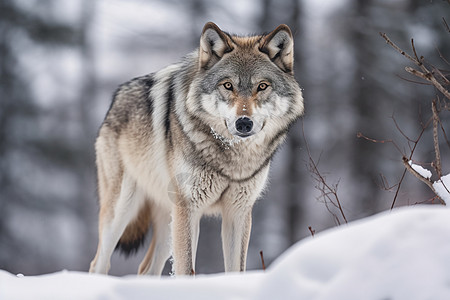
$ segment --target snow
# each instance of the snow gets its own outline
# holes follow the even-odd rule
[[[450,173],[446,175],[441,177],[440,179],[433,183],[433,186],[435,190],[439,197],[443,200],[449,205],[450,205]]]
[[[434,189],[437,195],[446,203],[450,204],[450,174],[447,174],[436,181],[432,183]],[[429,180],[430,180],[431,176],[432,176],[432,172],[418,165],[415,164],[414,165],[410,159],[408,162],[411,167],[423,177]]]
[[[410,159],[408,162],[411,167],[418,173],[423,177],[427,179],[430,179],[432,175],[431,171],[422,167],[422,166],[412,163],[412,162]]]
[[[226,149],[228,149],[234,147],[234,145],[240,143],[243,139],[239,137],[236,137],[236,136],[231,139],[227,138],[223,136],[217,132],[211,127],[210,128],[210,132],[214,137],[215,139],[220,141],[225,148]]]
[[[312,300],[343,299],[350,300],[413,299],[450,299],[450,212],[437,205],[435,206],[418,206],[394,210],[329,230],[303,240],[292,247],[270,266],[266,272],[257,271],[240,274],[199,275],[195,277],[163,278],[128,276],[123,278],[66,271],[40,276],[16,276],[4,271],[0,271],[0,299],[148,299],[245,299],[305,299]],[[444,178],[447,184],[449,176]]]

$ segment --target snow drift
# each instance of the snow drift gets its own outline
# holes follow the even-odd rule
[[[216,299],[312,299],[379,300],[450,299],[450,211],[440,206],[418,206],[388,212],[317,234],[296,244],[271,265],[267,271],[251,272],[240,274],[199,275],[194,278],[158,278],[130,276],[121,278],[65,271],[53,274],[38,276],[17,276],[0,270],[0,300],[17,299],[127,299]]]

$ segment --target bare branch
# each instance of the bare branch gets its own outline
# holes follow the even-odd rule
[[[434,202],[437,198],[438,199],[440,198],[436,195],[435,195],[430,199],[426,199],[422,201],[415,202],[414,205],[420,204],[424,204],[429,203],[434,204]]]
[[[392,116],[393,121],[397,129],[405,138],[408,142],[413,144],[413,147],[409,143],[410,148],[410,152],[409,159],[407,160],[411,160],[419,142],[421,139],[426,129],[429,125],[431,121],[431,119],[427,121],[427,123],[426,124],[422,124],[422,129],[421,131],[415,140],[414,140],[409,137],[402,131],[397,122],[394,116]],[[398,184],[397,188],[391,207],[391,209],[393,209],[395,205],[397,199],[399,195],[401,186],[405,177],[407,170],[408,169],[405,169],[402,174],[401,178]],[[404,154],[403,157],[407,157]]]
[[[428,82],[418,81],[412,80],[399,75],[395,75],[399,78],[405,81],[416,84],[423,85],[432,86],[432,84]]]
[[[403,137],[409,142],[415,142],[415,141],[411,139],[408,135],[405,134],[397,122],[397,121],[393,115],[392,117],[391,117],[393,121],[396,128]]]
[[[409,159],[412,159],[412,157],[418,144],[422,137],[426,129],[430,125],[431,119],[424,124],[422,124],[422,129],[416,139],[412,139],[401,129],[394,116],[391,117],[397,129],[401,134],[408,142],[410,148],[410,152]],[[395,193],[391,206],[391,209],[393,209],[399,196],[401,187],[406,174],[407,168],[403,172],[401,177],[398,183],[390,188],[391,189],[396,186],[397,187]],[[363,138],[369,141],[377,143],[392,143],[402,156],[407,157],[400,149],[396,143],[392,140],[377,140],[366,137],[361,133],[356,134],[359,138]]]
[[[393,143],[393,140],[389,139],[390,140],[378,140],[370,138],[366,136],[360,132],[357,133],[357,138],[362,138],[374,143],[382,143],[380,144],[389,143]]]
[[[438,131],[438,126],[440,122],[438,113],[436,105],[436,100],[433,100],[432,103],[433,123],[433,137],[435,153],[435,163],[434,167],[435,167],[438,177],[441,178],[442,176],[442,170],[440,152],[439,146]]]
[[[445,141],[446,141],[447,145],[449,148],[450,150],[450,142],[446,134],[446,132],[443,126],[442,122],[440,122],[441,129],[443,133]]]
[[[411,160],[406,157],[403,157],[402,160],[403,163],[408,172],[409,172],[415,176],[417,178],[423,182],[433,190],[434,193],[435,191],[433,185],[432,187],[432,182],[427,178],[424,177],[420,174],[411,166],[410,161]]]
[[[393,199],[391,206],[391,211],[394,207],[399,194],[401,186],[405,177],[406,173],[406,171],[408,170],[404,169],[403,173],[399,182],[397,186],[397,187],[394,198]]]
[[[329,204],[331,204],[338,209],[345,223],[349,223],[348,222],[346,217],[337,192],[338,184],[331,186],[326,182],[326,179],[320,172],[317,165],[311,156],[308,157],[310,162],[309,167],[310,172],[314,175],[313,178],[319,183],[315,187],[321,192],[321,196],[325,205],[327,209],[334,217],[338,225],[342,224],[341,223],[338,216],[330,209]],[[307,155],[310,155],[309,150]]]
[[[448,193],[450,194],[450,187],[447,187],[445,183],[443,182],[445,181],[440,180],[440,182],[444,188],[447,192]]]
[[[442,71],[435,67],[433,67],[433,72],[438,74],[441,79],[442,79],[447,86],[448,84],[449,86],[450,82],[442,72]],[[441,56],[442,59],[447,63],[448,63],[445,59]]]
[[[308,228],[310,232],[312,237],[314,237],[316,231],[310,226],[308,226]]]
[[[430,81],[430,74],[425,74],[411,67],[405,67],[405,71],[406,71],[411,74],[426,80],[429,81]]]
[[[427,69],[423,63],[423,55],[419,58],[416,51],[413,39],[411,41],[413,52],[415,57],[413,57],[408,54],[390,40],[388,36],[384,33],[379,33],[385,40],[388,44],[401,54],[411,61],[420,68],[423,72],[420,72],[410,67],[405,68],[407,72],[431,82],[441,93],[443,93],[446,98],[450,100],[450,92],[445,89],[437,80],[431,72]]]
[[[449,138],[448,139],[442,123],[439,117],[439,112],[448,108],[447,103],[444,98],[444,107],[439,101],[439,108],[436,99],[432,101],[432,116],[425,124],[421,121],[422,130],[415,140],[412,139],[402,131],[402,130],[393,116],[392,118],[397,129],[400,133],[407,141],[410,148],[410,154],[408,159],[404,154],[402,160],[405,168],[398,184],[391,208],[394,207],[399,192],[407,171],[426,184],[433,192],[442,204],[446,204],[439,196],[436,191],[431,180],[422,176],[411,166],[409,162],[412,158],[417,146],[423,135],[426,129],[432,121],[433,127],[433,141],[435,152],[435,162],[432,164],[436,170],[438,176],[442,179],[442,169],[438,135],[438,129],[440,125],[444,138],[450,148]],[[387,43],[402,55],[419,67],[420,71],[410,67],[404,68],[407,72],[415,76],[423,79],[432,84],[437,90],[443,94],[446,99],[450,100],[450,91],[447,89],[450,81],[444,74],[447,72],[440,70],[432,65],[430,65],[431,71],[425,65],[423,56],[418,56],[413,39],[411,39],[411,44],[413,56],[409,55],[389,39],[386,34],[380,33]],[[449,63],[438,49],[439,55],[444,62],[449,66]],[[449,33],[450,31],[449,25],[443,17],[443,23]],[[389,188],[387,182],[382,176],[382,181],[385,188]],[[367,138],[367,140],[374,142],[381,142]],[[447,187],[443,187],[448,191]],[[359,137],[363,136],[358,134]]]
[[[260,254],[262,266],[263,271],[267,270],[266,269],[265,261],[264,260],[263,252],[261,249]]]
[[[411,44],[412,48],[415,58],[418,63],[418,66],[422,66],[423,65],[423,61],[424,57],[422,56],[421,55],[420,60],[416,52],[415,45],[414,46],[414,41],[415,40],[411,39]]]
[[[450,65],[450,64],[447,60],[442,54],[438,48],[437,49],[437,50],[441,59],[448,65]]]
[[[391,190],[398,185],[398,183],[391,186],[388,181],[388,180],[384,174],[380,173],[379,176],[381,181],[381,185],[377,185],[380,186],[378,187],[386,191],[390,191]]]
[[[442,17],[444,26],[449,33],[450,33],[450,28],[446,21],[444,17],[443,18]]]
[[[388,139],[390,140],[379,140],[370,138],[366,136],[360,132],[357,133],[357,138],[362,138],[366,140],[374,143],[378,143],[382,144],[389,143],[393,144],[395,148],[399,151],[399,153],[403,155],[403,153],[394,140]]]
[[[411,139],[403,133],[402,134],[408,141],[413,143],[409,157],[407,161],[411,160],[416,149],[418,144],[422,137],[431,120],[431,119],[424,125],[422,125],[422,129],[415,141]],[[391,206],[391,211],[394,207],[400,191],[401,186],[405,177],[408,168],[405,168],[405,169],[402,174],[401,178],[398,184],[396,192]],[[400,130],[396,121],[394,117],[393,119],[399,131]],[[403,161],[404,161],[406,157],[404,154],[403,157]],[[411,167],[409,164],[408,162],[408,166]]]
[[[392,47],[402,55],[404,56],[415,64],[419,66],[419,62],[414,58],[408,54],[391,41],[388,36],[384,33],[379,32],[380,36],[384,38],[387,44],[388,44]]]
[[[432,73],[430,73],[422,64],[422,68],[427,72],[423,73],[414,69],[410,67],[405,67],[405,70],[409,73],[426,80],[432,83],[446,98],[450,100],[450,92],[443,87],[437,80]]]
[[[331,204],[338,209],[345,223],[349,223],[348,222],[346,217],[337,192],[339,182],[332,186],[328,184],[325,177],[321,173],[318,168],[318,166],[312,157],[307,140],[305,134],[304,130],[304,126],[302,126],[302,131],[306,149],[308,154],[309,162],[309,170],[314,180],[316,180],[317,184],[315,187],[317,189],[321,192],[321,197],[327,209],[334,218],[338,225],[342,224],[341,223],[338,216],[333,212],[329,206]]]

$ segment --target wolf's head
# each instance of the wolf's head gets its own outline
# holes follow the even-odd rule
[[[190,92],[192,97],[188,97],[188,109],[198,112],[202,111],[202,118],[215,130],[222,133],[228,131],[229,134],[243,138],[251,136],[263,131],[274,131],[286,127],[303,113],[303,100],[301,90],[294,78],[293,71],[294,51],[292,33],[287,25],[281,25],[269,34],[245,37],[233,36],[220,30],[216,24],[210,22],[204,26],[200,42],[198,58],[198,74],[193,84],[194,88]]]

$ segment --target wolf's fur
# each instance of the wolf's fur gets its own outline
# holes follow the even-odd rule
[[[271,158],[284,139],[289,128],[303,112],[302,92],[293,76],[293,41],[290,29],[285,25],[281,25],[267,35],[246,37],[232,36],[222,31],[214,23],[207,23],[203,29],[199,49],[190,55],[181,63],[172,65],[156,73],[133,79],[119,87],[98,135],[96,147],[100,204],[99,225],[99,241],[97,253],[91,264],[90,272],[107,273],[110,266],[110,257],[117,246],[129,252],[138,247],[151,225],[153,229],[151,245],[139,269],[140,274],[160,274],[167,259],[173,253],[175,274],[192,274],[194,270],[200,218],[205,214],[221,214],[223,250],[226,271],[244,271],[251,228],[251,213],[253,205],[265,186]]]

